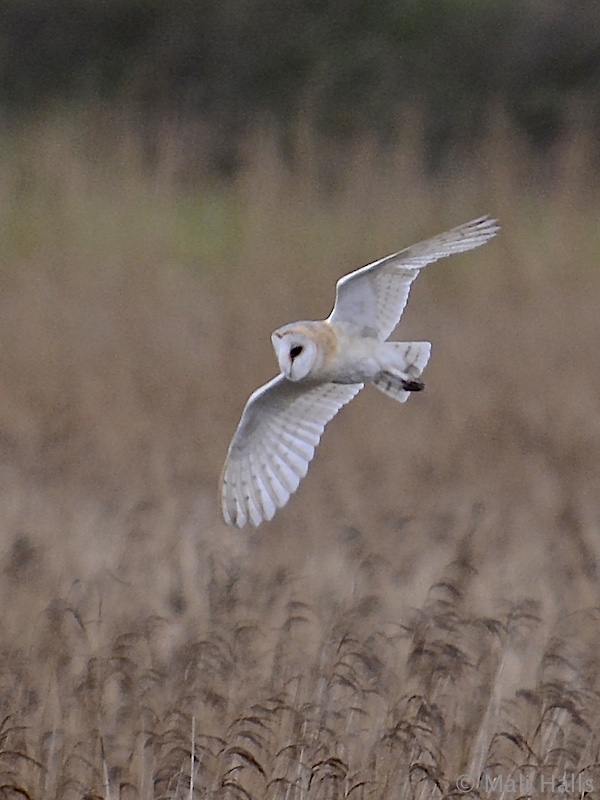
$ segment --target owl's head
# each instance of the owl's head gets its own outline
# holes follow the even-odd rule
[[[272,334],[271,338],[281,371],[285,377],[292,381],[299,381],[308,378],[318,359],[318,349],[307,323],[292,323],[278,329]]]

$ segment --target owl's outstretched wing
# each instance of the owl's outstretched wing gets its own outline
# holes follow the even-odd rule
[[[432,238],[416,244],[346,275],[337,282],[335,306],[328,320],[332,323],[350,323],[358,326],[365,333],[386,340],[398,323],[407,301],[411,285],[423,267],[442,258],[478,247],[494,237],[500,229],[497,221],[487,216],[483,216]]]
[[[326,424],[363,388],[363,384],[306,384],[293,382],[279,375],[251,395],[244,409],[241,420],[230,445],[221,477],[220,491],[223,515],[226,522],[241,528],[250,522],[256,527],[264,520],[271,520],[277,509],[285,505],[307,471]]]

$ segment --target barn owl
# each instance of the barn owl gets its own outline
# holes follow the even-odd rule
[[[405,249],[346,275],[337,282],[335,306],[325,321],[302,321],[284,325],[271,336],[281,373],[250,396],[230,445],[221,477],[220,492],[223,516],[227,523],[241,528],[249,522],[255,526],[272,518],[277,510],[285,505],[307,471],[326,424],[369,383],[398,402],[406,402],[411,392],[421,391],[424,385],[419,379],[429,359],[431,347],[430,342],[400,342],[387,340],[399,321],[407,301],[411,285],[423,267],[444,257],[476,248],[494,237],[500,229],[497,220],[484,216]]]

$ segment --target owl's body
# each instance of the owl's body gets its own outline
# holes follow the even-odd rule
[[[429,356],[429,343],[386,342],[365,334],[354,325],[342,322],[336,324],[327,320],[323,321],[302,321],[284,326],[271,334],[277,355],[281,354],[280,365],[284,375],[289,355],[288,339],[304,337],[316,345],[316,353],[308,374],[298,380],[350,384],[374,381],[387,371],[392,370],[406,375],[407,380],[416,376],[414,361],[421,352],[421,346],[426,347]],[[294,358],[288,378],[294,380]],[[425,363],[421,363],[418,374],[422,373]],[[413,374],[408,374],[412,368]]]
[[[282,373],[250,396],[229,449],[221,479],[222,510],[226,522],[242,527],[250,521],[255,525],[271,518],[288,500],[305,474],[327,422],[368,383],[399,402],[405,402],[411,394],[424,388],[419,379],[429,359],[431,346],[428,342],[394,342],[386,341],[400,319],[413,281],[422,267],[443,257],[481,246],[500,230],[495,220],[482,217],[347,275],[338,281],[335,306],[329,318],[323,321],[301,321],[283,326],[272,333],[272,341]]]

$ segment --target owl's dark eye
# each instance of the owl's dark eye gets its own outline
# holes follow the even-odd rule
[[[290,349],[290,356],[292,360],[293,360],[301,354],[304,348],[300,345],[296,345]]]

